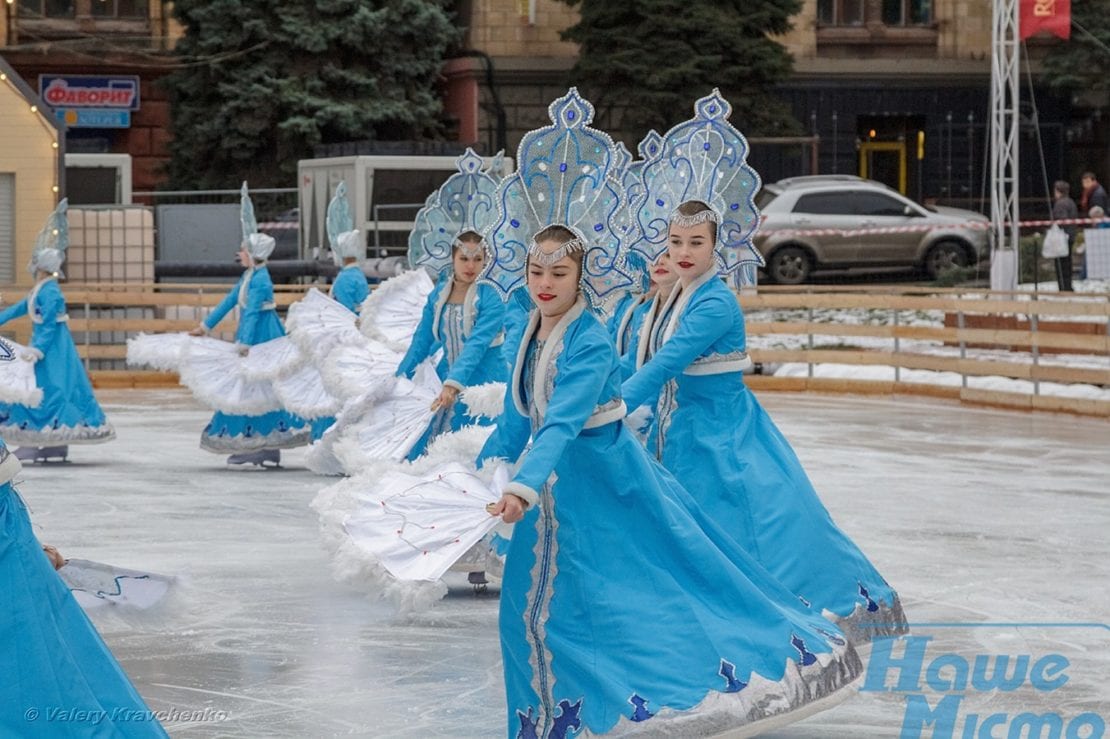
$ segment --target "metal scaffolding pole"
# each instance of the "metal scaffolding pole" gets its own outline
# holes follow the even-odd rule
[[[991,289],[1011,291],[1016,289],[1019,271],[1019,185],[1018,181],[1019,137],[1019,70],[1020,62],[1019,19],[1019,0],[993,0],[991,90],[990,105],[991,127],[991,218],[992,222],[991,259]]]

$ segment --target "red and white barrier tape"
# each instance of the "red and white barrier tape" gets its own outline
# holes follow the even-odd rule
[[[783,229],[775,228],[762,231],[756,234],[783,236],[838,236],[849,237],[870,234],[888,234],[918,232],[946,229],[990,230],[992,223],[985,221],[968,221],[959,223],[927,225],[929,224],[849,229],[822,228],[818,229]],[[1028,220],[1018,222],[1019,228],[1042,227],[1053,224],[1064,225],[1079,225],[1084,224],[1093,226],[1097,224],[1110,223],[1110,218],[1101,219],[1075,218],[1076,219],[1044,220]]]

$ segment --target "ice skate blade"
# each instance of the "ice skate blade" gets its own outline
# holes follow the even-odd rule
[[[27,461],[37,463],[45,463],[58,462],[63,463],[68,462],[68,445],[63,446],[41,447],[34,448],[32,447],[19,447],[12,453],[21,461]]]

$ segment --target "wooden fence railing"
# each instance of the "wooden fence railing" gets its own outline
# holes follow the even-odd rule
[[[907,393],[956,398],[969,402],[1009,407],[1062,411],[1110,418],[1110,367],[1110,294],[1078,295],[1007,293],[961,289],[891,288],[860,289],[816,288],[807,290],[760,287],[758,294],[741,294],[750,345],[793,337],[795,345],[787,348],[751,348],[753,360],[762,364],[801,363],[808,367],[806,377],[749,377],[752,388],[869,393]],[[960,384],[953,386],[907,377],[903,369],[958,374]],[[974,378],[995,377],[1028,382],[1028,391],[978,387]],[[819,377],[816,368],[830,364],[858,367],[858,376]],[[892,367],[891,380],[876,380],[865,375],[864,367]],[[930,325],[906,324],[906,313]],[[1069,386],[1066,390],[1042,388],[1043,382]],[[843,322],[847,314],[857,322]]]
[[[1110,418],[1110,399],[1081,385],[1110,390],[1110,295],[999,293],[961,289],[944,290],[906,286],[893,288],[830,287],[796,288],[760,287],[758,293],[740,295],[753,360],[765,366],[799,362],[807,367],[806,376],[780,377],[756,375],[747,378],[752,388],[857,393],[920,394],[1007,407],[1061,411]],[[188,330],[227,294],[228,284],[137,284],[85,285],[70,283],[64,286],[70,314],[69,327],[97,385],[131,385],[173,381],[171,376],[125,370],[126,339],[135,333]],[[302,297],[308,286],[275,286],[275,301],[281,310]],[[1030,387],[1019,390],[977,387],[977,378],[990,376],[1026,382]],[[912,376],[918,370],[959,375],[959,385],[943,385]],[[27,341],[31,324],[24,318],[4,326],[18,340]],[[834,377],[820,376],[822,364],[851,366],[854,371]],[[866,367],[892,367],[889,379],[876,380]],[[236,327],[232,317],[220,324],[219,333],[230,339]],[[0,287],[9,300],[26,288]],[[1045,383],[1070,386],[1066,392],[1041,386]]]

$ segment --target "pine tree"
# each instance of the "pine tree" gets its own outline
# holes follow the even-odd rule
[[[733,106],[732,122],[748,135],[790,135],[802,132],[786,104],[773,93],[773,85],[786,79],[792,70],[792,57],[771,35],[784,33],[791,28],[790,18],[802,8],[799,0],[562,0],[580,8],[580,22],[563,32],[563,38],[580,44],[580,55],[571,77],[609,118],[607,124],[627,141],[639,141],[651,127],[661,132],[692,115],[693,101],[718,87]]]
[[[1069,41],[1056,40],[1043,60],[1043,75],[1051,87],[1071,93],[1086,92],[1091,102],[1098,101],[1098,106],[1105,105],[1110,91],[1110,77],[1105,73],[1110,61],[1110,0],[1088,0],[1071,4],[1071,12],[1074,25]]]
[[[436,85],[445,53],[459,37],[443,0],[176,0],[173,11],[186,30],[174,51],[182,66],[164,80],[171,98],[172,132],[170,175],[174,187],[232,187],[245,178],[255,187],[287,185],[295,175],[297,160],[311,156],[315,145],[355,140],[400,140],[434,137],[441,131],[441,104]]]

